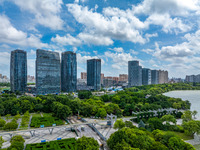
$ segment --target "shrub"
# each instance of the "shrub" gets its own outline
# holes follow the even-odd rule
[[[18,125],[16,121],[17,120],[14,120],[6,124],[5,125],[3,128],[5,130],[13,130],[17,129]]]
[[[12,143],[12,142],[16,141],[24,143],[25,141],[21,135],[16,135],[12,137],[10,142]]]
[[[6,123],[6,121],[2,119],[0,119],[0,127],[3,127]]]

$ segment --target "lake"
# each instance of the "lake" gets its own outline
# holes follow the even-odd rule
[[[200,119],[200,90],[183,90],[181,91],[172,91],[165,93],[163,93],[163,95],[176,98],[181,98],[183,100],[189,100],[191,104],[191,109],[190,109],[191,111],[195,110],[199,112],[198,113],[196,116],[198,119],[199,121]]]

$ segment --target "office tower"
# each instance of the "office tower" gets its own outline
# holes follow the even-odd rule
[[[134,86],[141,86],[142,84],[142,68],[143,67],[139,66],[139,61],[129,61],[128,64],[128,77],[129,87]]]
[[[87,73],[85,72],[81,72],[81,79],[87,79]]]
[[[151,70],[147,68],[142,68],[142,84],[145,85],[150,85],[151,83]]]
[[[159,84],[159,74],[158,70],[151,70],[151,84]]]
[[[100,90],[101,88],[101,59],[89,59],[91,60],[87,60],[87,85],[89,86],[93,86],[93,89],[96,90]]]
[[[61,64],[61,90],[64,92],[74,92],[76,91],[77,81],[77,68],[76,53],[69,51],[65,52],[62,53]]]
[[[41,94],[60,93],[60,77],[61,79],[60,70],[60,58],[59,53],[45,50],[37,49],[36,54],[36,86],[37,94]]]
[[[101,72],[101,84],[103,84],[104,76],[103,72],[102,74]]]
[[[160,70],[159,71],[159,84],[168,83],[168,71]]]
[[[2,79],[2,74],[0,74],[0,79]]]
[[[126,74],[119,74],[119,81],[128,81],[128,75]]]
[[[11,91],[14,92],[18,91],[22,92],[25,92],[27,84],[27,55],[26,51],[20,50],[15,50],[11,52],[10,69],[10,75]],[[5,78],[4,76],[3,78]]]

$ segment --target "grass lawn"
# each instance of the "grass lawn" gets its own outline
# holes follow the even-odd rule
[[[200,150],[200,145],[195,145],[193,146],[196,150]]]
[[[35,113],[30,115],[32,115],[32,117],[41,117],[40,113]]]
[[[52,114],[50,113],[42,113],[43,115],[43,117],[52,117]]]
[[[183,133],[172,131],[163,131],[164,133],[169,132],[174,134],[181,138],[181,139],[185,140],[189,140],[193,139],[193,136],[190,136],[186,135]]]

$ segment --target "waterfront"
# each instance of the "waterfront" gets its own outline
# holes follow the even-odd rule
[[[183,100],[189,100],[191,104],[191,108],[190,109],[191,111],[195,110],[199,112],[198,113],[196,116],[198,119],[199,121],[200,119],[200,90],[182,90],[178,91],[171,91],[163,94],[163,95],[176,98],[181,98]]]

